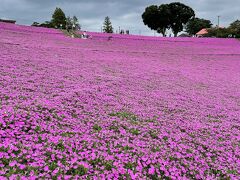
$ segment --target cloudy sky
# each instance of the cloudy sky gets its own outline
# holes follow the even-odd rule
[[[146,7],[153,4],[161,5],[159,4],[165,3],[176,2],[173,0],[104,0],[0,0],[0,18],[15,19],[19,25],[20,24],[31,25],[33,21],[42,22],[50,20],[53,12],[56,7],[62,8],[66,15],[70,15],[71,16],[76,15],[79,19],[81,25],[84,30],[95,31],[100,31],[105,16],[110,16],[114,29],[117,30],[119,26],[123,29],[129,29],[130,33],[137,34],[153,35],[153,32],[143,25],[141,15]],[[197,17],[203,18],[211,20],[214,25],[217,24],[217,16],[220,15],[220,26],[227,26],[236,19],[240,19],[240,0],[178,0],[181,2],[191,7],[195,10]]]

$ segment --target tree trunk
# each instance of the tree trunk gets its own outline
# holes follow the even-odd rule
[[[163,37],[166,37],[166,29],[162,29],[162,31]]]

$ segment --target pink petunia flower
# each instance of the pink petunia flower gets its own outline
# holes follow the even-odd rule
[[[149,174],[152,175],[155,173],[155,170],[154,166],[151,166],[148,171]]]

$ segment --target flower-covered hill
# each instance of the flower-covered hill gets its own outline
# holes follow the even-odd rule
[[[163,38],[138,36],[118,36],[95,33],[89,33],[94,38],[85,40],[65,37],[61,31],[0,23],[0,175],[1,179],[9,177],[15,180],[18,176],[22,179],[69,179],[73,177],[77,179],[218,179],[238,179],[240,174],[240,41],[232,39]]]

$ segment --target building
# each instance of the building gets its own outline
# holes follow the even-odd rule
[[[207,35],[208,33],[207,29],[205,28],[201,30],[197,33],[196,34],[197,37],[203,37]]]
[[[12,20],[0,19],[0,22],[9,23],[15,24],[17,22],[14,20]]]

